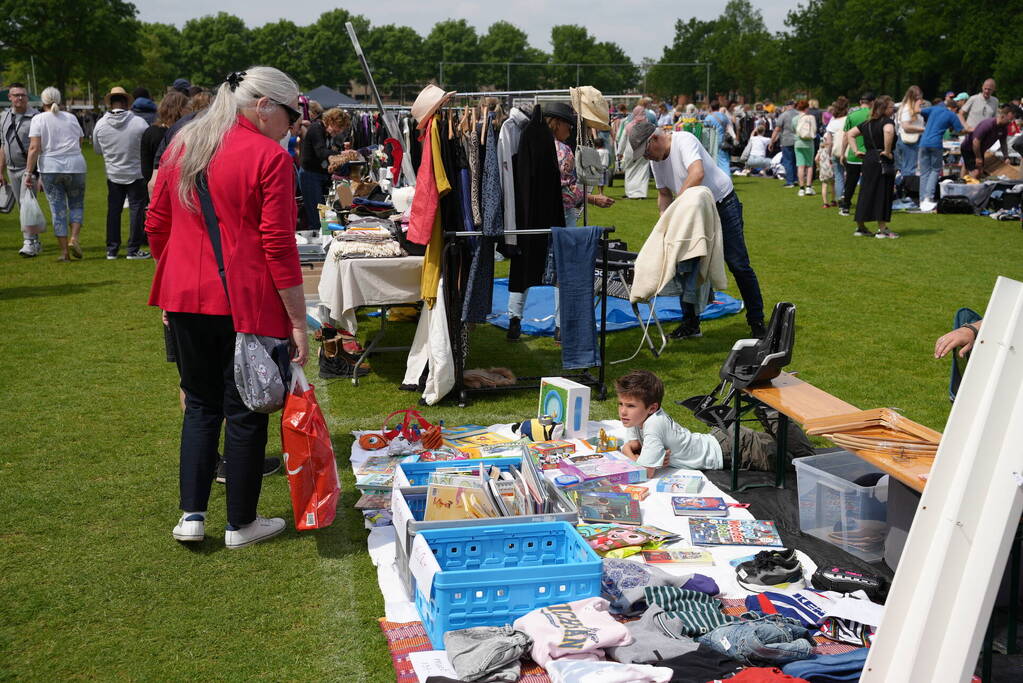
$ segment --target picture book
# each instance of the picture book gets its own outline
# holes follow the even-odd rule
[[[391,505],[391,496],[387,494],[363,494],[355,504],[355,508],[366,510],[389,510]]]
[[[546,441],[532,443],[528,445],[529,450],[533,453],[540,468],[544,470],[553,469],[559,469],[562,457],[567,456],[575,452],[575,444],[568,441]]]
[[[747,520],[721,519],[709,517],[690,517],[688,520],[692,545],[741,545],[783,547],[780,537],[772,520]]]
[[[356,478],[356,488],[365,493],[390,493],[393,481],[393,474],[370,474]]]
[[[709,551],[696,550],[643,550],[641,554],[645,562],[649,564],[676,564],[700,566],[714,566],[714,560],[712,555]]]
[[[705,480],[703,476],[699,475],[680,475],[676,474],[663,477],[657,481],[657,491],[662,492],[677,493],[691,495],[697,494],[702,490]]]
[[[456,460],[465,460],[469,458],[469,454],[465,452],[449,447],[442,447],[438,449],[426,450],[419,454],[419,462],[449,461]]]
[[[640,509],[639,502],[627,493],[610,491],[591,491],[585,490],[572,493],[576,501],[579,511],[580,518],[585,521],[638,525],[642,524],[642,515]]]
[[[728,507],[723,498],[717,497],[683,496],[671,496],[672,508],[676,516],[693,516],[726,517],[728,513]]]
[[[456,447],[461,446],[488,446],[502,444],[517,440],[515,439],[503,436],[494,432],[484,431],[450,439]]]
[[[664,542],[672,541],[683,537],[679,533],[667,530],[651,525],[643,525],[636,527],[636,530],[649,536],[654,540]]]
[[[584,485],[599,479],[609,484],[630,484],[639,483],[646,480],[646,469],[636,464],[623,456],[606,453],[597,459],[574,462],[570,459],[562,459],[560,468],[563,473],[577,476]]]
[[[431,483],[428,488],[424,521],[433,521],[469,519],[495,517],[499,516],[499,512],[492,504],[488,495],[484,491],[482,486],[461,486],[437,484]]]
[[[576,527],[580,534],[597,553],[602,555],[607,552],[615,549],[636,546],[642,546],[655,540],[648,535],[637,530],[639,527],[623,526],[608,524],[601,524],[593,525],[581,524]]]
[[[359,465],[355,471],[357,477],[365,475],[378,474],[393,474],[396,464],[400,460],[386,456],[370,456],[364,462]]]

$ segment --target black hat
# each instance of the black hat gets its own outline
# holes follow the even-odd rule
[[[876,98],[876,97],[873,91],[866,91],[861,95],[860,100],[862,102],[873,102]]]
[[[544,106],[543,113],[545,117],[555,117],[563,120],[571,124],[576,123],[576,115],[574,110],[569,104],[561,102],[552,102]]]

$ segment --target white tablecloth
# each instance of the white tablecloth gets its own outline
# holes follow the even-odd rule
[[[353,333],[357,332],[356,309],[361,306],[413,303],[420,301],[420,285],[423,257],[415,256],[388,258],[363,258],[335,260],[334,255],[338,244],[336,240],[331,246],[322,270],[318,291],[321,302],[329,311],[330,318],[347,330]]]

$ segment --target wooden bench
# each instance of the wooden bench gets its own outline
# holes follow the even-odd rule
[[[760,403],[778,411],[779,417],[777,432],[776,487],[784,487],[785,454],[787,450],[787,426],[790,419],[801,425],[811,420],[847,414],[860,409],[804,381],[792,374],[784,372],[768,383],[746,388],[736,394],[735,417],[739,417],[744,398],[748,407]],[[929,458],[913,458],[899,459],[854,449],[849,450],[879,469],[889,474],[916,491],[922,491],[926,482],[921,476],[929,473],[933,461]],[[734,457],[732,465],[732,491],[738,490],[738,458]],[[736,442],[734,452],[738,453],[738,430],[736,430]]]

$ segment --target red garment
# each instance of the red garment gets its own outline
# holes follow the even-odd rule
[[[390,146],[393,163],[391,170],[392,176],[392,182],[396,187],[401,176],[401,166],[404,153],[401,144],[397,139],[388,137],[383,143],[385,147],[390,143]]]
[[[424,245],[429,244],[434,224],[434,220],[439,206],[439,196],[436,179],[433,169],[433,154],[430,135],[431,128],[435,122],[435,117],[431,117],[423,128],[423,135],[419,138],[422,143],[422,150],[421,159],[417,175],[416,187],[410,211],[410,222],[407,234],[407,240],[416,244]]]
[[[277,290],[301,285],[303,281],[295,237],[297,213],[294,164],[279,143],[263,135],[249,120],[239,114],[237,124],[228,131],[207,169],[212,200],[220,225],[230,306],[220,280],[216,260],[197,197],[195,213],[181,205],[176,188],[179,174],[177,159],[162,164],[148,211],[146,230],[157,266],[148,303],[167,311],[213,315],[232,315],[235,331],[284,338],[290,335],[291,324]]]
[[[775,668],[751,667],[744,669],[732,678],[727,679],[727,683],[776,683],[780,682],[797,683],[808,683],[805,679],[793,677],[783,673],[780,669]]]

